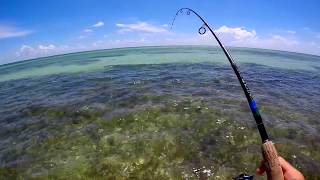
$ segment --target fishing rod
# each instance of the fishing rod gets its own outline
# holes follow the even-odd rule
[[[214,37],[223,51],[236,75],[243,90],[257,126],[262,142],[262,147],[261,145],[262,152],[267,168],[268,179],[277,180],[282,180],[284,179],[281,167],[278,158],[277,152],[273,143],[269,138],[257,105],[251,94],[249,89],[247,85],[239,71],[237,66],[234,60],[228,51],[224,46],[221,41],[215,33],[207,23],[198,13],[193,10],[189,8],[182,8],[177,11],[172,22],[171,26],[171,30],[176,19],[179,14],[183,14],[185,11],[187,15],[193,14],[197,16],[204,24],[199,28],[198,33],[201,35],[205,34],[208,28]]]

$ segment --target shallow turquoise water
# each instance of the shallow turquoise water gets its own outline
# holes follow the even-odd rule
[[[0,81],[30,77],[64,73],[89,72],[105,69],[106,66],[121,65],[155,64],[176,63],[195,63],[208,62],[220,64],[227,64],[228,62],[219,48],[215,47],[210,47],[188,46],[186,47],[180,46],[178,47],[158,47],[136,48],[130,48],[103,50],[77,53],[36,59],[31,61],[26,61],[0,66]],[[319,58],[318,56],[270,50],[238,48],[231,48],[231,52],[238,63],[254,63],[278,68],[314,71],[318,71],[320,67]]]
[[[13,179],[35,178],[46,179],[103,179],[107,178],[188,179],[208,178],[217,179],[228,179],[243,172],[253,174],[261,157],[259,149],[260,140],[240,86],[221,51],[214,47],[194,46],[175,46],[171,47],[149,47],[102,50],[49,57],[0,66],[0,160],[0,178],[9,177]],[[302,171],[309,178],[319,178],[320,158],[319,116],[320,98],[320,57],[302,54],[258,49],[232,48],[231,53],[236,60],[261,109],[268,131],[277,144],[280,154]]]

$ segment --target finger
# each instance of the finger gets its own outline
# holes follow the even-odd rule
[[[284,173],[289,170],[294,169],[294,167],[289,164],[285,159],[280,156],[278,157],[282,170],[283,170],[283,174]]]
[[[295,168],[288,162],[286,160],[279,156],[278,158],[279,158],[280,165],[281,165],[284,176],[288,179],[299,179],[304,180],[304,177],[302,173]]]
[[[266,170],[266,168],[264,164],[264,163],[263,159],[260,163],[259,167],[256,169],[256,173],[259,175],[263,175]]]

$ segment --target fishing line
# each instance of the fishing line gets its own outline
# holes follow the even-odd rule
[[[203,24],[198,30],[199,35],[204,35],[209,30],[216,40],[226,56],[231,66],[234,71],[243,90],[245,95],[251,111],[255,120],[259,133],[263,143],[269,141],[268,135],[264,126],[261,115],[260,116],[259,110],[255,101],[252,96],[248,87],[239,71],[237,66],[234,60],[215,33],[207,23],[198,13],[193,10],[189,8],[182,8],[177,11],[177,12],[172,21],[170,29],[172,30],[172,28],[177,18],[180,14],[184,14],[189,15],[193,14],[197,16],[203,23]]]

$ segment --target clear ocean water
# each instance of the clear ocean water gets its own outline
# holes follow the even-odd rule
[[[260,148],[260,139],[241,88],[229,64],[219,48],[207,46],[165,46],[161,47],[145,47],[110,49],[54,56],[19,62],[0,66],[0,179],[126,179],[132,178],[141,179],[229,179],[243,172],[253,174],[261,159]],[[268,131],[275,142],[280,155],[284,157],[304,173],[307,179],[320,179],[320,124],[320,57],[311,55],[280,51],[244,48],[229,48],[231,53],[258,103]]]

